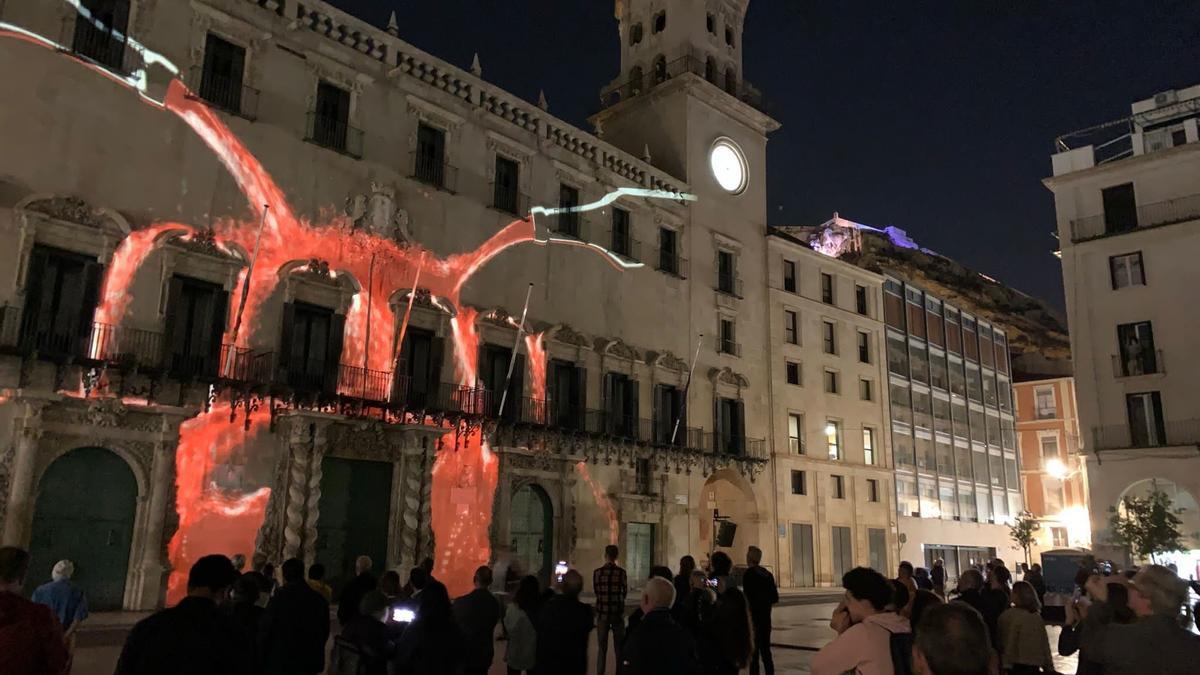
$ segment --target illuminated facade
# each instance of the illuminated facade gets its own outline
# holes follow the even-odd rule
[[[648,2],[618,2],[625,73],[636,72],[628,36],[641,24],[645,53],[671,55],[674,70],[637,88],[607,89],[595,136],[362,22],[319,2],[226,0],[168,3],[115,1],[106,13],[77,12],[76,2],[8,2],[0,15],[0,65],[15,97],[0,109],[5,157],[0,192],[0,236],[17,243],[3,252],[0,388],[0,453],[2,540],[33,548],[37,577],[60,557],[73,557],[98,607],[150,608],[179,592],[180,571],[202,553],[264,552],[326,562],[338,582],[361,552],[401,570],[431,553],[452,593],[465,592],[473,567],[510,552],[529,572],[547,574],[558,558],[588,570],[609,542],[621,543],[632,580],[644,578],[650,564],[711,550],[713,509],[737,522],[736,550],[776,538],[773,505],[762,493],[770,420],[767,363],[748,357],[766,347],[765,135],[779,125],[761,112],[741,76],[739,44],[746,3],[714,3],[710,15],[685,2],[651,10]],[[680,68],[674,55],[687,47],[720,55],[724,74]],[[700,37],[678,27],[713,26]]]
[[[773,466],[779,536],[780,584],[787,586],[838,586],[843,574],[854,566],[865,565],[884,571],[893,569],[898,562],[894,485],[886,392],[887,372],[882,315],[882,276],[814,251],[808,242],[774,229],[768,236],[770,315]]]
[[[1022,379],[1015,382],[1013,388],[1016,401],[1018,446],[1021,452],[1021,471],[1027,511],[1039,519],[1041,526],[1031,553],[1035,562],[1040,551],[1071,547],[1091,548],[1091,533],[1087,500],[1085,467],[1081,455],[1078,415],[1073,377],[1060,377],[1041,379]]]
[[[1051,159],[1052,175],[1043,182],[1054,195],[1078,401],[1082,451],[1086,464],[1092,536],[1097,554],[1120,561],[1126,554],[1108,544],[1109,512],[1126,495],[1143,495],[1155,486],[1170,495],[1181,512],[1184,546],[1191,550],[1175,560],[1181,570],[1194,570],[1200,562],[1200,455],[1200,402],[1194,394],[1200,363],[1193,358],[1193,338],[1200,326],[1194,307],[1194,291],[1200,278],[1195,261],[1200,244],[1200,184],[1200,83],[1164,92],[1131,104],[1130,116],[1061,136]]]

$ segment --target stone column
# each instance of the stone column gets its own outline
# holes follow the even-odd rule
[[[315,562],[315,550],[317,538],[317,528],[323,471],[322,463],[328,448],[327,424],[316,424],[311,445],[309,449],[309,474],[307,484],[307,501],[303,542],[303,559],[307,566]]]
[[[285,560],[301,554],[307,513],[306,494],[308,484],[310,461],[310,451],[307,425],[294,418],[289,443],[289,462],[283,538],[283,547],[281,559]]]
[[[38,443],[43,433],[41,416],[46,403],[42,401],[24,400],[25,414],[20,422],[12,451],[12,463],[8,475],[9,489],[6,509],[4,515],[4,529],[2,541],[4,545],[11,545],[28,548],[35,496],[34,476]]]
[[[135,609],[152,609],[156,606],[167,567],[163,558],[163,546],[164,526],[174,485],[176,441],[160,441],[155,444],[150,481],[150,490],[141,559],[138,572],[140,589],[134,599]]]

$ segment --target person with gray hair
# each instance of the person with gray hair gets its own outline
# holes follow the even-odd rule
[[[1084,620],[1081,638],[1081,649],[1088,654],[1088,658],[1102,667],[1105,675],[1132,675],[1140,673],[1154,673],[1164,675],[1179,675],[1195,673],[1200,662],[1200,636],[1193,634],[1181,625],[1181,610],[1188,597],[1188,585],[1167,567],[1156,565],[1141,567],[1129,586],[1129,606],[1139,619],[1130,625],[1113,622],[1114,611],[1108,602],[1108,584],[1113,578],[1091,575],[1084,586],[1093,600]]]
[[[52,580],[36,588],[31,597],[32,601],[49,607],[59,619],[64,631],[64,643],[68,652],[68,665],[73,659],[78,628],[89,615],[86,596],[81,588],[71,581],[75,568],[73,561],[65,559],[56,562],[51,574]]]
[[[676,622],[670,611],[675,599],[675,589],[672,581],[659,577],[651,577],[643,587],[640,606],[645,615],[636,630],[630,633],[621,654],[621,673],[632,675],[694,675],[700,672],[699,662],[695,642],[687,629]]]

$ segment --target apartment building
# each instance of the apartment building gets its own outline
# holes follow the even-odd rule
[[[1124,554],[1108,545],[1108,511],[1126,495],[1143,494],[1156,487],[1170,494],[1181,514],[1188,549],[1179,567],[1192,569],[1198,559],[1200,516],[1195,499],[1200,493],[1200,404],[1193,392],[1200,366],[1192,356],[1191,337],[1200,327],[1195,312],[1190,311],[1200,274],[1193,260],[1200,245],[1200,132],[1200,85],[1161,92],[1131,104],[1129,115],[1113,121],[1081,120],[1090,127],[1058,138],[1051,161],[1052,175],[1043,182],[1054,195],[1079,408],[1078,415],[1086,466],[1093,538],[1097,552],[1119,558]]]

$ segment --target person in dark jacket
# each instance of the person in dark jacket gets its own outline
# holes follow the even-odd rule
[[[459,649],[461,638],[454,621],[451,604],[446,587],[435,579],[431,579],[417,596],[420,601],[415,620],[405,629],[396,648],[396,655],[393,662],[397,671],[406,675],[442,675],[455,672],[458,663]]]
[[[646,584],[643,590],[640,606],[644,616],[636,631],[631,631],[622,651],[622,664],[619,672],[623,675],[699,675],[700,669],[695,642],[687,630],[672,618],[670,609],[674,602],[674,588],[672,583],[666,579],[652,577]]]
[[[1011,605],[1011,573],[998,558],[986,579],[985,586],[981,591],[981,597],[983,605],[982,613],[988,624],[993,645],[999,652],[1001,645],[999,638],[998,623],[999,616]]]
[[[341,632],[339,642],[352,644],[359,655],[359,666],[361,675],[387,675],[389,662],[394,655],[395,647],[384,621],[390,608],[390,602],[383,592],[376,590],[366,594],[360,604],[359,612]]]
[[[715,675],[735,675],[743,668],[747,667],[754,650],[754,639],[746,596],[736,586],[731,576],[732,560],[726,553],[717,550],[711,557],[712,576],[717,582],[716,601],[702,618],[701,630],[703,643],[702,658],[708,673]]]
[[[1033,586],[1038,598],[1039,602],[1044,604],[1044,598],[1046,591],[1046,587],[1042,571],[1041,565],[1035,562],[1024,575],[1024,580]]]
[[[997,625],[1000,610],[991,603],[986,600],[982,594],[983,576],[978,570],[967,569],[958,577],[958,595],[953,601],[967,604],[976,610],[983,618],[989,632],[989,638],[994,644],[996,639]]]
[[[690,555],[686,555],[680,558],[680,565],[679,572],[674,578],[674,587],[676,592],[673,611],[677,613],[680,609],[687,598],[691,589],[691,574],[696,568],[696,563],[694,557]]]
[[[761,566],[762,550],[755,546],[749,546],[747,553],[747,569],[742,576],[742,584],[750,610],[754,635],[755,650],[750,663],[749,675],[758,675],[760,658],[766,675],[774,675],[774,664],[770,649],[771,639],[771,619],[772,607],[779,602],[779,595],[774,577],[768,570]]]
[[[185,672],[191,675],[249,675],[254,671],[251,645],[236,621],[219,607],[237,576],[231,561],[225,555],[209,555],[199,558],[189,571],[187,596],[174,607],[162,610],[137,623],[127,636],[114,675],[156,675]]]
[[[486,675],[494,659],[495,630],[500,618],[501,606],[489,589],[493,582],[492,569],[486,566],[481,566],[475,571],[473,582],[475,587],[473,591],[455,600],[452,607],[455,619],[463,637],[461,648],[463,667],[463,675]]]
[[[686,628],[695,640],[699,640],[701,636],[701,626],[717,600],[713,589],[708,586],[708,580],[703,570],[695,569],[691,575],[691,582],[688,594],[684,601],[674,612],[675,617],[677,622]]]
[[[282,569],[284,583],[269,601],[260,629],[259,642],[265,672],[274,675],[313,675],[323,672],[325,667],[325,646],[330,633],[329,605],[320,594],[308,585],[303,561],[293,558],[284,562]]]
[[[362,555],[357,558],[355,563],[356,577],[343,586],[339,598],[337,616],[339,624],[343,626],[347,625],[353,617],[359,613],[359,606],[363,597],[369,592],[377,588],[377,579],[371,572],[373,562],[369,556]]]
[[[539,675],[585,675],[588,671],[587,653],[590,633],[594,625],[593,608],[578,600],[583,588],[583,577],[577,570],[571,569],[564,574],[560,593],[546,603],[539,616],[537,626],[538,633],[535,672]]]
[[[646,614],[640,606],[631,613],[626,622],[625,636],[622,645],[628,641],[629,636],[639,624]],[[661,578],[673,583],[672,571],[665,566],[653,566],[650,570],[649,579]]]
[[[1180,625],[1180,612],[1187,599],[1187,584],[1168,568],[1156,564],[1140,568],[1129,589],[1129,606],[1139,620],[1125,625],[1113,622],[1113,610],[1108,603],[1109,589],[1104,577],[1092,575],[1085,586],[1094,603],[1088,608],[1081,636],[1082,651],[1102,668],[1103,675],[1132,675],[1146,673],[1161,675],[1181,675],[1195,673],[1200,662],[1200,638]]]
[[[238,577],[234,584],[230,602],[224,608],[242,630],[255,654],[254,661],[254,671],[258,672],[261,668],[261,656],[258,652],[258,640],[259,630],[265,609],[258,604],[261,591],[258,577],[252,573],[245,573]]]
[[[946,594],[945,587],[947,578],[943,559],[938,559],[934,560],[930,575],[931,581],[933,585],[933,591],[944,599]]]
[[[51,609],[20,596],[31,560],[29,552],[16,547],[0,547],[0,673],[7,675],[43,675],[47,673],[63,673],[69,662],[62,627]]]

